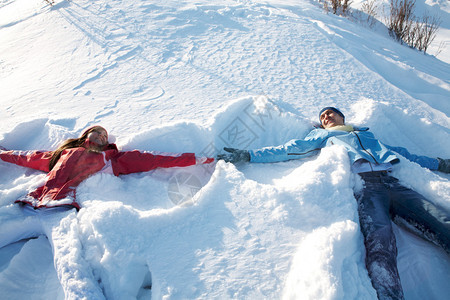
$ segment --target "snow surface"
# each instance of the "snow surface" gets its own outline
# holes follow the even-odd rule
[[[304,138],[316,121],[320,107],[332,105],[342,108],[348,123],[368,126],[386,144],[407,147],[412,153],[450,158],[450,60],[445,51],[436,57],[418,52],[395,42],[382,30],[324,12],[316,2],[289,0],[105,1],[80,0],[58,1],[52,8],[41,0],[0,0],[0,145],[12,149],[54,149],[62,140],[76,136],[91,124],[101,124],[113,135],[119,148],[176,152],[194,152],[200,155],[215,155],[225,146],[250,149],[283,143],[293,138]],[[111,299],[123,297],[110,282],[120,282],[141,299],[377,299],[363,262],[364,250],[353,191],[361,186],[359,178],[351,173],[347,155],[341,147],[330,147],[311,159],[271,164],[230,165],[221,161],[211,167],[199,166],[155,171],[118,177],[105,174],[94,175],[81,184],[77,191],[82,208],[77,215],[80,250]],[[2,299],[63,299],[64,295],[54,270],[50,245],[44,236],[0,248],[0,287]],[[407,299],[446,299],[450,293],[450,258],[442,250],[402,229],[395,227],[399,250],[398,266]],[[427,170],[403,159],[393,170],[402,183],[420,192],[432,201],[450,209],[450,176]],[[6,206],[41,182],[45,174],[0,162],[0,206]],[[443,20],[438,42],[449,43],[449,5],[447,0],[417,0],[419,8],[430,6]],[[140,289],[140,283],[152,283],[152,292]]]

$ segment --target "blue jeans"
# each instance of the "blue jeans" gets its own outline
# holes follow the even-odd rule
[[[423,236],[442,246],[450,254],[450,216],[449,212],[431,203],[418,193],[401,185],[396,178],[389,176],[387,172],[369,172],[359,174],[365,182],[364,190],[357,196],[359,207],[359,213],[360,223],[366,249],[366,266],[370,277],[379,299],[404,299],[402,287],[397,268],[397,251],[396,242],[392,227],[391,220],[399,221],[400,225],[408,224],[408,227],[412,226]]]

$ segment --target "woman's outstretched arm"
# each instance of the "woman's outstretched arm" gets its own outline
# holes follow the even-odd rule
[[[6,162],[12,163],[21,166],[43,171],[45,172],[49,172],[49,163],[52,156],[52,151],[24,151],[8,150],[0,146],[0,159]]]
[[[114,175],[126,174],[149,171],[158,168],[184,167],[194,165],[200,163],[210,163],[215,160],[212,158],[205,158],[204,160],[197,158],[194,153],[175,153],[153,152],[142,152],[136,150],[132,151],[120,152],[117,156],[112,159],[112,164]]]

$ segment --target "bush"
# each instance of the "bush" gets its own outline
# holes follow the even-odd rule
[[[376,0],[366,0],[362,5],[361,11],[362,10],[367,16],[367,20],[366,18],[367,24],[368,22],[370,26],[373,27],[376,21],[378,5],[376,4]]]
[[[351,0],[324,0],[324,4],[323,5],[325,10],[328,11],[330,6],[333,13],[333,14],[340,15],[344,15],[344,16],[348,14],[351,2]]]
[[[387,26],[391,35],[392,36],[399,41],[405,41],[413,25],[414,19],[413,13],[415,4],[415,0],[390,0],[390,13],[389,17],[387,21]]]
[[[397,40],[419,50],[425,53],[428,47],[434,39],[440,24],[439,18],[426,15],[419,19],[414,15],[415,0],[390,0],[390,14],[386,22],[390,35]]]

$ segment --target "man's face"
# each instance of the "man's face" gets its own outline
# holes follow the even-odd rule
[[[322,125],[324,129],[330,128],[335,126],[344,125],[344,118],[332,110],[328,109],[323,112],[320,116],[320,120]]]

